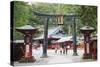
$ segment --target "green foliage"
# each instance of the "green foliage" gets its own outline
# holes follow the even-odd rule
[[[20,26],[24,24],[27,24],[29,15],[29,7],[26,2],[14,1],[14,15],[13,13],[14,17],[14,23],[15,27],[18,26]]]
[[[81,6],[80,12],[79,10],[81,17],[80,15],[80,19],[82,23],[82,24],[91,26],[95,28],[96,30],[97,28],[96,29],[97,25],[97,7],[95,6]]]
[[[14,15],[13,19],[14,25],[14,29],[13,34],[14,32],[13,36],[15,40],[16,39],[22,38],[22,34],[16,31],[15,28],[23,25],[28,23],[29,15],[29,5],[28,7],[27,2],[17,1],[12,2],[14,3],[14,11],[13,9],[14,12],[13,17]]]
[[[51,14],[49,13],[58,14],[63,14],[76,13],[80,15],[80,16],[77,20],[76,18],[76,22],[80,22],[81,26],[80,24],[80,26],[77,26],[77,30],[78,29],[82,26],[81,25],[87,25],[88,23],[88,25],[93,27],[97,29],[96,26],[97,28],[97,7],[95,6],[86,6],[74,5],[62,4],[58,4],[42,3],[34,3],[30,5],[29,6],[28,2],[18,1],[14,1],[14,15],[13,13],[14,17],[13,19],[14,23],[14,39],[20,39],[22,38],[22,34],[18,32],[15,31],[15,28],[26,24],[31,24],[32,26],[43,25],[44,23],[44,18],[40,17],[38,17],[32,13],[35,11],[37,11],[43,13],[47,13]],[[51,18],[49,24],[57,23],[56,20],[56,18]],[[70,22],[73,20],[69,18],[64,18],[64,22]],[[67,25],[63,26],[63,29],[66,31],[68,31],[68,27],[66,26]],[[71,30],[73,29],[71,26]]]

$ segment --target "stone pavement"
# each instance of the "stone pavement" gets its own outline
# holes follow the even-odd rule
[[[67,55],[65,54],[60,54],[58,51],[57,55],[54,50],[48,50],[47,54],[48,52],[48,57],[46,58],[41,58],[42,54],[42,51],[38,49],[39,50],[33,50],[33,56],[36,58],[36,62],[32,63],[21,63],[15,62],[14,65],[17,66],[22,66],[27,65],[25,66],[30,65],[38,65],[51,64],[56,64],[67,63],[71,63],[80,62],[93,61],[91,59],[87,60],[84,60],[82,59],[83,51],[82,49],[78,49],[77,54],[78,52],[78,56],[73,56],[73,50],[68,50],[68,54]]]

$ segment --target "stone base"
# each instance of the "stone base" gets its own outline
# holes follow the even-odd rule
[[[73,56],[77,56],[79,55],[75,52],[74,51]]]
[[[47,58],[48,57],[47,54],[44,54],[40,57],[43,58]]]
[[[39,58],[48,58],[48,56],[42,56]]]
[[[92,55],[90,54],[84,54],[83,57],[83,59],[92,59]]]
[[[92,59],[97,60],[97,55],[92,55]]]
[[[34,57],[34,56],[26,58],[24,57],[19,60],[20,63],[26,63],[35,62],[36,60]]]

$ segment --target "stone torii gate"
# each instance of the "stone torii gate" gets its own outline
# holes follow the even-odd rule
[[[34,12],[34,15],[41,17],[43,17],[45,19],[44,22],[44,40],[43,49],[43,53],[42,57],[47,57],[47,52],[48,40],[48,36],[47,38],[48,34],[48,26],[49,18],[55,17],[59,20],[57,20],[59,25],[63,25],[64,23],[63,19],[65,18],[63,17],[71,18],[73,21],[73,55],[75,56],[79,55],[77,53],[76,40],[76,26],[75,19],[79,17],[78,15],[74,14],[69,14],[65,15],[61,14],[50,14],[44,13]],[[60,21],[59,19],[60,17]]]

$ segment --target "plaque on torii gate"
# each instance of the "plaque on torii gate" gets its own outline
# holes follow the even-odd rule
[[[32,56],[32,36],[37,30],[37,29],[28,24],[20,27],[17,27],[16,30],[21,33],[24,34],[24,47],[25,45],[24,50],[24,57],[20,59],[19,63],[20,62],[34,62],[35,60],[34,56]]]

